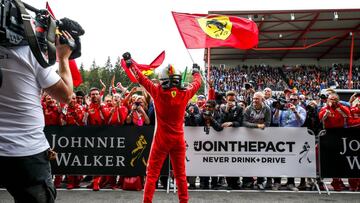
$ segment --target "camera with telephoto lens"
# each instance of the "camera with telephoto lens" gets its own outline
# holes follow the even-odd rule
[[[287,108],[287,102],[285,98],[280,97],[280,98],[274,100],[272,104],[272,107],[276,109],[282,110],[286,110]]]

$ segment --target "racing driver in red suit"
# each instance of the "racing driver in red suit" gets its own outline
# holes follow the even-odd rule
[[[136,65],[131,64],[131,57],[129,53],[125,53],[123,56],[139,83],[147,90],[152,97],[154,101],[156,117],[156,121],[155,134],[153,140],[147,167],[147,173],[145,185],[143,203],[151,203],[156,186],[157,181],[164,161],[169,153],[178,189],[179,203],[188,203],[188,198],[187,183],[185,169],[185,157],[186,149],[184,133],[184,123],[185,111],[187,103],[195,94],[201,86],[201,76],[199,72],[199,66],[196,64],[193,65],[193,81],[188,87],[184,88],[181,85],[181,75],[176,73],[174,67],[170,65],[165,68],[160,74],[160,84],[153,83],[152,81],[143,75]]]

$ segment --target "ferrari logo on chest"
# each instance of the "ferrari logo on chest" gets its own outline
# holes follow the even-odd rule
[[[177,92],[175,91],[171,91],[171,96],[174,98],[176,96]]]

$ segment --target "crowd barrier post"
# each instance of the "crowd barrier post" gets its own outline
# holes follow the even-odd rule
[[[322,180],[321,173],[321,164],[320,148],[321,148],[320,141],[320,137],[325,135],[326,134],[326,130],[321,130],[316,137],[316,142],[318,145],[318,154],[317,152],[318,164],[317,175],[318,177],[316,183],[317,183],[316,186],[319,193],[320,194],[322,194],[318,184],[319,182],[319,185],[322,181],[324,183],[322,183],[326,191],[327,195],[330,195],[330,192],[326,184]]]

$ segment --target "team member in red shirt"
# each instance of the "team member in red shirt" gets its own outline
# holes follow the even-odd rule
[[[351,118],[350,110],[345,106],[339,103],[339,97],[336,93],[332,93],[328,95],[328,97],[327,102],[325,106],[321,108],[320,112],[319,113],[319,118],[320,120],[323,124],[325,129],[328,128],[344,128],[348,127],[348,123],[350,116]],[[335,191],[341,191],[345,188],[344,185],[343,181],[339,178],[333,178],[333,180],[331,184],[333,187]]]
[[[61,124],[60,119],[60,111],[55,100],[49,95],[45,95],[44,98],[45,101],[44,102],[43,110],[45,119],[45,124],[46,126],[53,125],[59,125]]]
[[[67,125],[67,126],[71,125],[82,126],[84,125],[83,120],[84,113],[82,109],[82,106],[77,103],[75,94],[73,94],[70,102],[65,108],[65,113],[63,117],[63,125]],[[82,178],[82,176],[68,176],[67,179],[67,189],[79,188],[80,186],[80,182]]]
[[[193,77],[194,81],[185,88],[181,87],[181,75],[176,73],[174,67],[170,65],[165,68],[160,75],[160,84],[156,84],[142,74],[140,70],[135,65],[131,65],[130,67],[139,82],[150,94],[154,101],[156,116],[156,130],[151,149],[147,167],[147,174],[146,178],[143,202],[146,203],[152,202],[154,191],[155,193],[156,184],[164,161],[169,154],[170,156],[178,189],[179,203],[188,203],[188,194],[185,167],[185,157],[186,149],[183,124],[185,115],[185,111],[188,101],[193,97],[200,87],[201,83],[201,77],[199,73],[199,67],[194,63],[193,70]],[[130,57],[130,53],[125,53],[123,56],[129,65]]]
[[[57,126],[61,125],[61,114],[56,102],[51,96],[46,94],[44,97],[43,108],[44,115],[45,121],[45,126]],[[62,176],[60,175],[56,175],[54,181],[54,185],[56,188],[60,188],[61,186]]]
[[[100,94],[98,88],[94,87],[90,89],[90,98],[91,102],[89,106],[85,109],[85,112],[84,121],[86,125],[99,126],[106,125],[108,121],[109,116],[109,112],[103,103],[102,105],[101,103],[101,99]],[[101,176],[94,176],[92,186],[94,191],[98,191],[100,190],[100,186],[99,185],[101,180]]]

